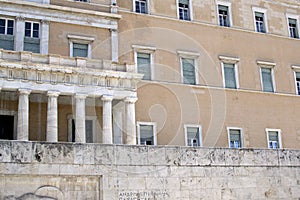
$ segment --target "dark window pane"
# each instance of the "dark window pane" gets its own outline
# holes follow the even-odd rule
[[[0,34],[5,34],[5,20],[4,19],[0,19]]]
[[[25,36],[27,37],[31,37],[31,23],[29,22],[25,22]]]

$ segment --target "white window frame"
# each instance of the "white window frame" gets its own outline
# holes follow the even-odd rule
[[[232,147],[230,147],[230,130],[239,130],[240,132],[241,143],[241,147],[239,148],[244,148],[244,141],[243,137],[244,139],[243,133],[243,129],[239,127],[227,127],[228,144],[229,149],[230,148],[234,148]]]
[[[177,19],[184,21],[193,21],[193,8],[192,4],[193,6],[192,0],[189,0],[189,12],[190,20],[184,20],[180,19],[179,10],[179,0],[176,0],[177,14]]]
[[[299,15],[297,15],[286,13],[286,18],[288,30],[288,36],[291,38],[298,39],[300,38],[299,27],[300,27],[299,24],[300,26],[299,20],[299,18],[300,20]],[[290,32],[289,22],[289,18],[297,20],[296,21],[296,26],[298,34],[298,37],[294,38],[295,37],[291,37]]]
[[[13,35],[10,36],[14,36],[15,35],[16,27],[16,20],[12,18],[2,17],[0,17],[0,19],[6,20],[5,21],[5,31],[4,35],[7,35],[8,21],[8,20],[12,20],[14,24],[13,29]]]
[[[261,90],[264,92],[263,80],[262,75],[262,68],[267,68],[271,69],[272,84],[273,86],[273,93],[277,92],[276,91],[276,84],[275,80],[274,69],[276,65],[276,63],[269,62],[263,61],[257,61],[258,67],[259,65],[259,69],[261,84]]]
[[[149,126],[153,126],[153,136],[154,142],[153,146],[156,146],[157,144],[157,123],[155,122],[144,122],[138,121],[137,124],[138,141],[138,145],[144,145],[140,143],[141,135],[140,130],[140,126],[143,125]]]
[[[96,143],[97,141],[97,116],[90,116],[86,115],[85,118],[85,120],[91,120],[93,123],[93,143]],[[72,120],[75,120],[75,115],[69,114],[67,115],[68,127],[68,142],[72,142]]]
[[[233,26],[232,15],[231,3],[230,2],[222,1],[217,0],[216,3],[216,7],[217,13],[216,11],[218,23],[221,27],[219,19],[219,10],[218,6],[220,5],[223,6],[227,6],[228,8],[228,10],[229,14],[228,12],[229,21],[230,25],[229,23],[229,27],[232,27]],[[221,26],[224,27],[226,26]]]
[[[184,83],[183,71],[182,58],[191,59],[195,60],[194,61],[195,75],[195,85],[199,84],[199,80],[198,67],[198,59],[200,55],[199,53],[194,52],[178,51],[177,52],[177,53],[179,57],[181,73],[181,83]]]
[[[35,38],[37,37],[33,37],[33,24],[39,24],[39,34],[38,38],[41,39],[41,32],[42,26],[41,28],[41,23],[37,21],[30,21],[26,20],[24,23],[24,27],[26,28],[26,22],[31,23],[31,30],[30,37],[29,36],[25,36],[25,28],[24,31],[24,37],[34,38]]]
[[[188,132],[187,134],[187,129],[190,127],[194,128],[198,128],[199,132],[199,136],[198,141],[199,139],[199,146],[197,147],[202,147],[203,143],[202,145],[202,126],[197,124],[184,124],[184,128],[185,140],[185,146],[188,146],[188,140],[187,142],[188,136],[187,137]]]
[[[135,66],[135,70],[136,74],[138,72],[137,59],[137,54],[139,53],[143,53],[150,54],[150,71],[151,73],[150,80],[154,80],[154,65],[153,67],[154,59],[154,54],[156,50],[156,48],[154,47],[148,46],[132,45],[132,47],[134,51],[134,58]],[[145,81],[147,81],[146,79]]]
[[[136,12],[136,2],[135,1],[137,0],[133,0],[133,10],[135,13],[142,14],[150,14],[150,3],[149,5],[150,1],[148,0],[146,0],[147,8],[146,9],[146,13],[142,13]]]
[[[252,7],[253,17],[254,22],[255,32],[264,34],[269,32],[268,30],[268,26],[267,13],[267,9],[263,8],[256,7]],[[265,33],[261,32],[258,32],[256,25],[255,12],[263,13],[264,15],[264,20],[265,30],[266,28]]]
[[[295,82],[294,80],[295,85],[295,89],[296,95],[299,95],[300,95],[300,94],[298,94],[298,90],[296,77],[296,73],[300,73],[300,66],[292,65],[291,67],[293,71],[294,75],[294,78]]]
[[[220,56],[219,57],[219,58],[221,62],[222,73],[223,81],[223,87],[227,89],[234,89],[232,88],[226,88],[225,74],[224,65],[225,64],[233,64],[234,66],[235,77],[236,85],[236,89],[239,89],[240,87],[239,82],[239,78],[238,63],[240,60],[240,58],[236,57]]]
[[[266,128],[265,131],[266,131],[267,141],[267,147],[270,148],[269,145],[269,135],[268,133],[272,131],[277,132],[278,132],[278,142],[279,146],[278,149],[282,149],[282,147],[283,149],[282,144],[281,129],[276,129]]]
[[[70,57],[73,57],[73,45],[74,43],[83,44],[87,44],[88,46],[87,58],[91,58],[92,57],[91,44],[95,39],[94,37],[82,36],[75,35],[69,34],[68,33],[67,37],[69,40]]]

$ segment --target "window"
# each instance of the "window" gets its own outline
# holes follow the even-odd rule
[[[179,19],[184,20],[191,20],[191,13],[190,4],[190,0],[178,0],[178,13]]]
[[[185,130],[186,146],[202,146],[201,130],[201,126],[197,125],[185,125],[184,128]]]
[[[231,26],[230,21],[230,15],[229,6],[225,5],[218,4],[220,5],[218,5],[218,9],[219,25],[222,26],[229,27]]]
[[[288,18],[288,20],[289,34],[291,38],[299,38],[298,25],[297,19],[295,18]]]
[[[84,2],[88,2],[88,0],[76,0],[74,1]]]
[[[281,130],[279,129],[266,129],[268,145],[268,149],[269,148],[273,149],[282,148],[281,145]]]
[[[70,51],[70,56],[73,57],[84,57],[91,58],[91,44],[94,40],[94,38],[92,37],[83,36],[71,35],[70,34],[66,36],[68,37],[70,46],[69,45]]]
[[[7,50],[14,50],[14,20],[8,19],[0,19],[0,48]]]
[[[136,13],[142,13],[147,14],[148,12],[148,4],[147,0],[134,0],[134,9]]]
[[[150,67],[151,59],[151,55],[147,53],[137,53],[137,67],[138,73],[140,73],[144,74],[143,80],[151,80],[151,71]]]
[[[229,145],[230,148],[241,148],[242,146],[242,129],[238,128],[228,128]]]
[[[188,84],[196,85],[195,68],[195,60],[193,59],[185,58],[181,58],[182,71],[183,79],[183,83]]]
[[[297,94],[300,95],[300,72],[295,72],[296,86]]]
[[[137,123],[138,129],[138,144],[141,145],[155,145],[157,144],[156,139],[156,123],[150,122],[139,122]]]
[[[227,63],[223,63],[223,68],[224,84],[225,88],[229,88],[236,89],[238,88],[237,73],[237,68],[235,64]]]
[[[97,134],[96,127],[97,127],[96,125],[97,117],[95,116],[86,116],[85,125],[85,131],[86,139],[86,143],[91,143],[96,142],[96,132]],[[75,121],[72,115],[68,115],[68,141],[71,142],[75,142],[76,133],[75,122]]]
[[[40,53],[40,41],[39,37],[40,31],[40,24],[36,22],[25,22],[25,30],[24,47],[24,51],[29,51],[35,53]]]
[[[153,78],[153,55],[156,49],[157,48],[144,46],[132,45],[132,47],[134,50],[134,57],[136,65],[137,72],[143,74],[144,74],[143,80],[153,80],[154,76]]]
[[[253,10],[253,14],[255,26],[255,31],[263,33],[267,33],[268,32],[267,27],[268,27],[267,24],[267,20],[266,16],[267,10],[263,8],[253,7],[252,10]]]
[[[273,74],[272,68],[261,68],[261,73],[262,83],[262,87],[264,92],[274,92],[274,86],[272,74]]]

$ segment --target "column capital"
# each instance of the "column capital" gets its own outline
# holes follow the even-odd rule
[[[47,94],[48,97],[58,97],[60,94],[60,92],[56,91],[48,91]]]
[[[31,92],[31,90],[27,89],[19,89],[18,92],[20,95],[29,95]]]
[[[130,103],[134,104],[138,99],[137,97],[132,96],[124,98],[124,102],[126,103]]]
[[[113,99],[113,95],[103,95],[101,98],[102,101],[112,101]]]
[[[76,94],[74,95],[75,99],[86,99],[88,95],[86,94]]]
[[[50,21],[48,20],[42,19],[44,20],[41,20],[42,25],[43,24],[45,24],[49,25],[50,23]]]
[[[16,19],[18,21],[25,21],[25,17],[23,16],[17,16]]]

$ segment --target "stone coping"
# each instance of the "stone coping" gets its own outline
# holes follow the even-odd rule
[[[256,167],[267,166],[278,167],[283,166],[296,167],[300,167],[300,150],[286,149],[241,149],[219,148],[186,147],[176,146],[151,146],[129,145],[84,144],[80,143],[61,143],[33,142],[0,140],[0,163],[43,164],[101,165],[114,166],[174,166],[178,167],[201,166],[215,166],[219,167],[238,166],[247,166]]]

